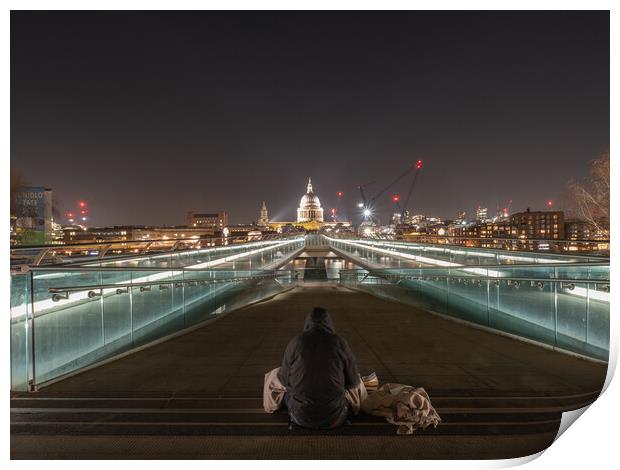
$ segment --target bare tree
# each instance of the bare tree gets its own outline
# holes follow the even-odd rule
[[[569,189],[572,205],[577,216],[591,224],[598,231],[609,230],[610,224],[610,158],[608,149],[590,163],[590,175],[582,184],[573,180],[569,182]]]

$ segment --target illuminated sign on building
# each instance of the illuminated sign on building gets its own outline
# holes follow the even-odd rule
[[[52,229],[52,190],[41,187],[23,187],[16,190],[15,195],[15,230],[16,240],[19,245],[33,245],[44,244],[50,240]]]

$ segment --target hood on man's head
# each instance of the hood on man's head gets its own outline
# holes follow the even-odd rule
[[[308,314],[305,320],[304,327],[304,331],[307,331],[313,328],[318,328],[323,329],[331,333],[335,333],[335,328],[332,319],[327,310],[321,307],[314,307],[312,311]]]

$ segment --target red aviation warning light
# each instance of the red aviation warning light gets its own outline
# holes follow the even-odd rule
[[[401,198],[397,195],[394,195],[392,198],[394,203],[397,203],[400,199]]]
[[[553,205],[553,201],[552,200],[549,200],[547,201],[547,205],[550,209]]]
[[[84,222],[89,219],[88,218],[89,212],[88,203],[84,200],[79,200],[77,203],[77,207],[75,211],[76,215],[79,212],[77,219],[82,221]],[[69,212],[70,216],[69,221],[72,222],[75,220],[74,217],[74,212]]]
[[[416,169],[421,169],[423,165],[423,161],[422,160],[418,160],[416,163]]]
[[[342,190],[341,192],[340,190],[337,194],[339,198],[342,198],[343,194]]]

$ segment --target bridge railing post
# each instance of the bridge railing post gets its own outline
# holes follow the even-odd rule
[[[99,270],[99,285],[102,286],[100,291],[102,295],[100,296],[99,301],[100,307],[101,329],[101,337],[102,347],[105,346],[105,309],[104,305],[103,284],[103,272]]]
[[[558,344],[558,281],[553,282],[553,305],[554,327],[554,345],[557,346]],[[558,275],[557,271],[557,267],[553,267],[553,276],[556,280]]]
[[[25,311],[30,313],[30,317],[27,318],[28,332],[27,337],[29,342],[28,347],[29,354],[28,371],[28,379],[30,391],[37,391],[36,370],[36,359],[35,336],[35,312],[34,303],[35,299],[34,290],[34,271],[29,271],[29,294],[26,301],[30,303],[30,308]]]
[[[134,311],[133,304],[134,306],[133,297],[133,272],[130,272],[130,285],[128,289],[129,294],[130,314],[130,342],[133,348],[134,346]]]
[[[186,310],[186,295],[185,291],[186,287],[185,276],[185,270],[183,270],[182,273],[182,283],[181,290],[182,299],[183,319],[183,323],[185,329],[187,327]]]
[[[490,302],[490,284],[491,282],[489,276],[489,270],[487,267],[486,272],[486,293],[487,315],[487,326],[491,326],[490,317],[491,313]]]
[[[593,285],[595,289],[597,284],[586,283],[586,299],[585,306],[586,310],[585,315],[585,338],[586,344],[590,344],[589,332],[590,314],[590,290]],[[591,274],[592,272],[591,267],[587,267],[587,274],[586,279],[591,280]]]

